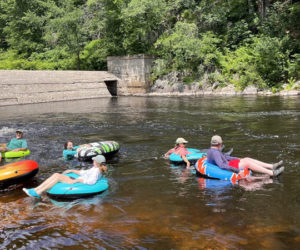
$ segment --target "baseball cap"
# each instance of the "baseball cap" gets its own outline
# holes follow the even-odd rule
[[[211,139],[211,145],[217,145],[222,144],[222,138],[218,135],[214,135]]]
[[[176,140],[176,144],[184,143],[188,143],[188,141],[187,141],[183,138],[177,138]]]
[[[92,160],[95,161],[100,164],[103,163],[107,162],[106,161],[105,157],[102,155],[98,155],[94,157],[93,156]]]
[[[23,133],[23,130],[22,129],[18,129],[17,128],[16,133]]]

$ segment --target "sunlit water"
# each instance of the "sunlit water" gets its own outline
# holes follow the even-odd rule
[[[292,249],[299,248],[300,242],[300,98],[263,97],[193,98],[154,98],[122,97],[46,104],[0,107],[0,143],[7,142],[14,134],[15,128],[23,128],[32,152],[28,158],[37,161],[41,169],[35,178],[26,184],[13,186],[6,190],[0,190],[0,247],[8,249],[42,249],[65,248],[79,249],[88,248],[133,248],[178,249],[199,248]],[[22,188],[35,186],[55,172],[61,172],[68,168],[83,168],[91,165],[75,161],[65,162],[62,158],[62,146],[65,141],[72,139],[75,144],[105,140],[116,140],[121,144],[121,151],[109,161],[109,171],[107,175],[110,185],[109,191],[90,199],[68,202],[59,202],[51,200],[45,195],[40,202],[28,197],[22,192]],[[254,157],[267,162],[276,162],[283,158],[287,170],[277,179],[263,178],[255,180],[244,181],[234,186],[222,181],[197,178],[194,172],[180,167],[171,166],[161,155],[173,146],[176,137],[183,137],[189,141],[189,147],[200,148],[207,148],[212,134],[218,134],[222,136],[227,149],[234,148],[233,155]]]

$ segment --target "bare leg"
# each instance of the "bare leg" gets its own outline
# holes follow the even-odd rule
[[[261,161],[255,160],[257,159],[250,158],[246,157],[248,158],[243,158],[253,162],[258,165],[265,168],[272,169],[273,169],[273,164],[269,164]]]
[[[76,181],[65,175],[60,174],[56,173],[54,174],[42,183],[42,184],[35,188],[34,189],[39,195],[45,191],[49,189],[57,183],[60,182],[71,184],[76,182]]]
[[[244,158],[240,160],[239,167],[241,169],[248,168],[253,171],[255,172],[267,174],[270,176],[273,176],[273,171],[263,167],[261,165],[255,164],[257,163],[253,161],[248,158]]]

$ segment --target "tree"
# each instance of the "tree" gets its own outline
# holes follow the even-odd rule
[[[59,46],[67,51],[70,55],[74,55],[76,58],[77,69],[80,70],[81,59],[80,58],[80,54],[83,50],[86,43],[87,43],[88,31],[86,25],[86,20],[84,15],[84,11],[82,10],[81,6],[77,7],[73,5],[73,1],[69,0],[64,2],[62,7],[57,15],[57,17],[49,21],[46,27],[46,33],[45,38],[52,47]]]
[[[9,47],[17,51],[17,53],[25,57],[29,56],[32,52],[37,51],[41,51],[45,44],[43,38],[43,28],[46,22],[47,18],[47,13],[49,10],[52,1],[32,0],[29,1],[25,0],[1,0],[1,10],[2,14],[0,20],[5,20],[6,24],[3,30],[5,37],[5,41],[8,43]]]
[[[124,35],[123,45],[126,50],[128,54],[143,53],[149,53],[154,43],[161,34],[161,27],[162,21],[167,13],[167,6],[165,0],[131,0],[127,7],[122,10],[121,14],[122,22],[121,29]]]
[[[218,64],[218,57],[221,56],[217,46],[220,41],[212,32],[203,33],[200,38],[198,34],[198,29],[196,25],[192,23],[177,22],[174,28],[171,33],[167,32],[159,38],[155,45],[157,50],[157,54],[166,61],[168,66],[175,70],[182,71],[192,72],[196,72],[200,64],[206,70],[204,71],[213,72]]]

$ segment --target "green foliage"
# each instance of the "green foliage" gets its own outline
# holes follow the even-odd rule
[[[44,45],[43,36],[43,31],[45,23],[47,18],[46,13],[49,9],[49,5],[52,0],[47,1],[35,0],[28,1],[24,0],[1,0],[1,6],[2,12],[0,18],[6,21],[7,25],[3,28],[3,32],[5,35],[5,39],[10,48],[14,49],[21,57],[26,57],[30,55],[33,51],[41,51]]]
[[[292,55],[290,60],[288,61],[287,72],[288,70],[288,75],[290,78],[299,79],[300,77],[300,54],[295,54],[293,55]]]
[[[122,18],[122,22],[121,29],[123,33],[123,45],[126,50],[128,54],[145,53],[149,53],[154,43],[157,39],[161,33],[161,25],[164,18],[167,13],[167,6],[165,1],[159,0],[131,0],[127,7],[123,9],[121,14]]]
[[[280,38],[272,38],[263,36],[253,38],[253,43],[243,46],[232,52],[229,52],[222,57],[221,63],[224,73],[228,79],[238,87],[243,88],[250,84],[260,87],[277,87],[278,83],[281,83],[287,81],[289,73],[287,67],[290,63],[288,56],[288,54],[282,51],[282,44]],[[291,72],[295,72],[290,65]]]
[[[209,32],[205,33],[200,37],[198,35],[198,30],[196,25],[192,23],[177,22],[172,32],[171,33],[167,32],[161,36],[158,40],[155,45],[157,54],[163,59],[167,62],[167,67],[177,71],[184,72],[189,72],[194,73],[198,70],[198,65],[202,65],[205,71],[209,71],[210,72],[214,70],[218,63],[218,58],[220,55],[217,45],[220,41],[213,34]]]
[[[54,45],[64,46],[71,56],[76,56],[77,69],[80,69],[80,54],[84,47],[86,43],[87,37],[87,29],[85,23],[84,13],[82,9],[73,5],[73,0],[64,1],[65,7],[58,16],[54,19],[50,20],[46,27],[46,33],[45,37],[48,42]]]
[[[107,48],[105,45],[105,41],[104,39],[100,40],[94,40],[88,43],[85,47],[81,55],[82,65],[82,69],[105,70],[106,70],[106,62],[107,56],[109,56]]]
[[[208,0],[87,0],[0,0],[0,69],[69,69],[106,70],[106,56],[117,56],[130,54],[149,53],[156,56],[152,71],[152,78],[156,79],[175,70],[187,84],[196,80],[207,83],[219,82],[223,86],[231,82],[238,88],[244,88],[250,84],[276,91],[285,83],[289,82],[286,88],[294,88],[292,82],[298,81],[300,76],[300,45],[299,41],[300,27],[300,3],[296,1],[282,1],[228,0],[224,1]]]
[[[234,49],[238,48],[239,45],[244,44],[251,42],[251,38],[253,37],[251,30],[249,30],[249,26],[247,22],[243,19],[235,23],[234,27],[230,28],[227,33],[225,39],[226,37],[226,42],[230,48]]]
[[[249,46],[244,46],[232,52],[229,51],[222,56],[220,61],[222,68],[222,73],[230,83],[234,84],[237,88],[242,89],[249,85],[254,85],[260,87],[260,88],[265,87],[263,80],[257,72],[255,65],[255,56],[252,50]]]
[[[275,86],[278,82],[282,82],[283,80],[287,79],[287,73],[285,69],[287,64],[288,59],[286,54],[281,50],[282,48],[281,40],[278,38],[272,38],[263,36],[259,38],[254,38],[254,43],[252,46],[255,57],[255,61],[256,69],[258,73],[266,82],[269,87]]]
[[[50,51],[42,56],[41,55],[36,53],[32,58],[26,59],[19,59],[17,54],[16,51],[11,50],[4,53],[1,53],[0,60],[0,69],[7,69],[38,70],[69,70],[74,68],[75,60],[69,58],[57,60],[53,59],[56,57],[53,55],[57,54],[57,51]]]
[[[152,69],[152,80],[156,80],[158,78],[171,72],[172,70],[173,69],[169,68],[167,64],[168,64],[167,60],[161,59],[156,59],[153,64]]]

